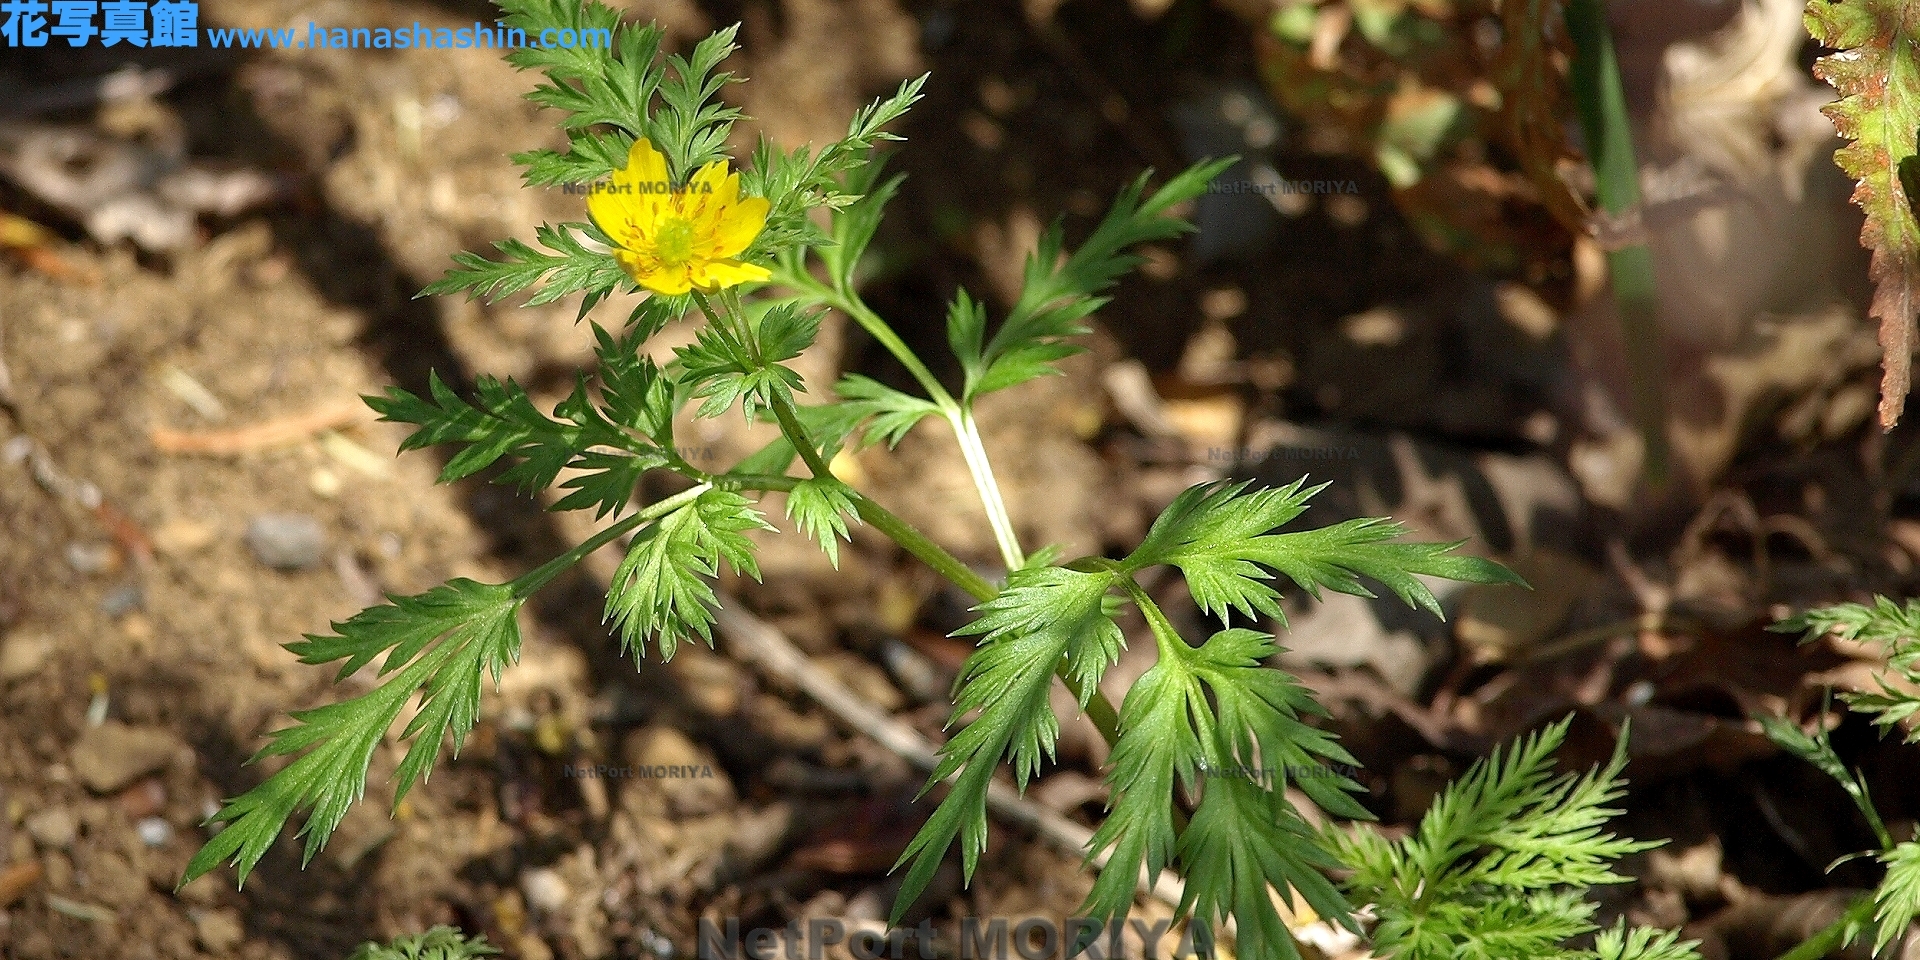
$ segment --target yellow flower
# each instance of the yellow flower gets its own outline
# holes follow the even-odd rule
[[[642,287],[661,294],[682,294],[694,289],[708,292],[745,282],[768,279],[770,270],[736,259],[763,229],[770,203],[764,198],[740,198],[738,174],[730,173],[724,159],[706,164],[681,186],[671,182],[664,156],[644,137],[633,143],[626,167],[613,173],[608,183],[594,185],[587,202],[590,216],[617,245],[613,253],[624,270]]]

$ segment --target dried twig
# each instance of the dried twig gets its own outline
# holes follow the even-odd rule
[[[231,429],[204,431],[182,431],[156,425],[150,431],[150,438],[156,449],[164,453],[230,455],[304,440],[316,434],[372,419],[372,411],[360,400],[354,399],[283,418]]]
[[[793,683],[851,729],[866,735],[922,770],[932,770],[937,762],[937,747],[917,731],[866,703],[827,672],[817,666],[775,628],[745,610],[736,598],[722,595],[716,615],[720,631],[729,639],[731,651],[770,678]],[[996,781],[989,788],[987,807],[1009,823],[1029,829],[1057,849],[1076,856],[1084,856],[1093,834],[1092,830],[1027,799],[1009,785]],[[1164,870],[1153,884],[1154,896],[1177,908],[1185,892],[1182,879]],[[1092,858],[1094,866],[1101,867],[1107,862],[1107,850]]]

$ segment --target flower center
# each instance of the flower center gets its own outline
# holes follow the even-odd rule
[[[692,259],[694,235],[694,226],[688,218],[675,216],[663,219],[658,226],[653,237],[656,257],[665,264],[680,265]]]

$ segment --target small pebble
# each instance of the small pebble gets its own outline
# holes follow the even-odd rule
[[[134,727],[114,722],[108,722],[85,730],[73,747],[71,759],[75,774],[83,784],[96,793],[116,793],[140,779],[167,767],[183,748],[182,742],[170,732],[160,728]]]
[[[172,837],[173,829],[169,822],[159,817],[148,817],[140,820],[136,828],[141,841],[149,848],[163,847]]]
[[[82,574],[93,574],[102,572],[113,566],[117,558],[115,548],[109,543],[92,543],[72,542],[65,547],[65,558],[70,567]]]
[[[343,483],[339,475],[326,468],[317,468],[308,476],[309,489],[316,495],[326,499],[331,499],[337,496],[343,488]]]
[[[245,535],[247,545],[261,563],[274,569],[291,571],[311,568],[321,562],[326,542],[325,534],[318,520],[306,514],[266,514],[255,517],[250,523]]]
[[[77,814],[70,809],[63,807],[41,811],[29,817],[25,824],[28,833],[43,850],[54,849],[68,849],[77,840],[80,823]]]
[[[168,556],[184,556],[200,551],[213,543],[218,536],[218,528],[214,523],[186,518],[174,518],[164,522],[153,531],[152,540],[157,551]]]
[[[232,910],[190,910],[189,915],[193,923],[197,939],[206,950],[217,955],[227,955],[245,939],[244,927],[237,912]]]
[[[166,789],[159,778],[149,777],[135,783],[121,792],[115,799],[128,817],[137,821],[158,815],[165,808],[168,797]]]
[[[38,634],[16,633],[0,641],[0,680],[17,680],[37,674],[48,660],[52,651],[52,643],[46,636]]]
[[[144,599],[141,589],[137,584],[125,583],[114,588],[105,595],[100,602],[100,610],[109,617],[115,619],[143,607]]]
[[[567,903],[571,895],[566,882],[557,871],[549,868],[537,868],[528,870],[521,875],[520,886],[528,905],[538,912],[551,913],[559,910]]]

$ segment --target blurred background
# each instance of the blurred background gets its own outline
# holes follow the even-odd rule
[[[1129,550],[1179,490],[1218,477],[1332,480],[1301,524],[1383,515],[1515,566],[1534,591],[1446,586],[1447,623],[1354,597],[1294,605],[1280,663],[1322,695],[1389,829],[1414,821],[1440,787],[1495,742],[1576,711],[1569,766],[1603,758],[1622,719],[1634,730],[1625,833],[1674,841],[1629,863],[1637,883],[1607,891],[1609,912],[1703,936],[1716,957],[1771,956],[1841,890],[1875,882],[1867,865],[1826,866],[1873,839],[1832,782],[1768,745],[1751,713],[1817,714],[1824,689],[1866,685],[1869,654],[1765,633],[1772,619],[1814,603],[1915,593],[1920,525],[1920,434],[1872,424],[1879,352],[1865,319],[1867,262],[1797,4],[1791,0],[1617,0],[1610,9],[1647,197],[1636,233],[1656,251],[1661,345],[1674,479],[1648,487],[1601,243],[1556,219],[1521,132],[1579,155],[1563,84],[1565,39],[1549,35],[1532,83],[1491,0],[1153,0],[633,2],[624,14],[662,23],[677,50],[740,21],[738,156],[761,134],[786,148],[838,139],[855,108],[930,70],[889,168],[909,175],[866,264],[866,297],[943,374],[945,302],[962,286],[1003,314],[1018,292],[1023,256],[1056,217],[1075,243],[1128,181],[1230,153],[1242,157],[1190,211],[1195,234],[1149,247],[1063,375],[988,398],[980,420],[1024,542],[1079,554]],[[599,619],[606,555],[540,596],[522,651],[464,753],[387,817],[392,752],[376,755],[371,794],[306,870],[286,836],[241,892],[222,871],[174,891],[208,814],[261,778],[243,763],[286,712],[354,693],[279,647],[379,600],[464,576],[497,583],[564,551],[592,528],[481,480],[435,488],[436,452],[395,455],[404,431],[373,422],[357,395],[494,373],[557,403],[593,356],[573,300],[536,308],[413,298],[457,253],[585,215],[580,196],[522,186],[509,153],[565,143],[496,50],[212,50],[207,28],[467,26],[496,16],[477,1],[206,0],[199,49],[5,48],[0,75],[0,956],[338,959],[359,943],[451,922],[527,958],[663,957],[692,950],[697,917],[882,919],[894,893],[886,872],[931,807],[913,802],[920,773],[722,649],[683,648],[671,664],[623,660]],[[837,573],[799,536],[762,537],[763,581],[724,584],[848,689],[931,737],[940,736],[968,605],[881,538],[858,529]],[[855,484],[991,574],[995,549],[952,437],[931,423],[849,465]],[[1000,823],[971,891],[952,863],[920,906],[923,916],[1071,916],[1091,882],[1074,859]],[[1094,824],[1105,800],[1100,738],[1076,718],[1032,801]],[[1835,739],[1907,835],[1920,805],[1899,749],[1849,721]],[[859,329],[834,316],[801,368],[817,390],[845,370],[910,383]],[[728,418],[683,425],[684,442],[721,466],[765,441]],[[711,765],[713,779],[595,781],[564,776],[577,763]],[[1153,644],[1137,641],[1107,681],[1114,701],[1151,664]],[[1153,588],[1189,637],[1209,629],[1168,577]],[[648,346],[663,358],[692,334],[674,327]],[[1577,162],[1548,171],[1585,190]]]

